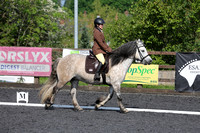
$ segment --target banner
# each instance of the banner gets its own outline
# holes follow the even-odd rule
[[[51,72],[52,58],[52,49],[50,48],[42,48],[16,47],[0,47],[0,75],[18,75],[23,76],[21,75],[32,76],[49,76]]]
[[[34,83],[34,77],[30,76],[0,76],[0,82],[6,83],[4,82],[11,83]]]
[[[128,70],[124,81],[123,83],[132,84],[143,84],[158,85],[158,67],[159,69],[158,65],[148,65],[136,64],[132,64]]]
[[[77,50],[67,49],[63,49],[63,52],[62,57],[66,57],[64,56],[71,54],[76,54],[89,55],[89,50]]]
[[[176,53],[176,57],[175,72],[175,87],[176,91],[182,92],[187,91],[200,91],[200,58],[200,54],[194,53]]]

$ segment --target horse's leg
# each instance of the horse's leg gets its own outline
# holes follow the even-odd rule
[[[47,109],[52,105],[54,104],[55,96],[58,92],[65,84],[65,82],[61,82],[59,81],[55,87],[53,89],[52,95],[50,99],[46,99],[48,100],[44,103],[46,103],[45,108]]]
[[[120,111],[123,113],[127,113],[128,111],[124,106],[122,103],[122,101],[120,89],[121,88],[120,84],[115,84],[117,85],[113,85],[115,91],[117,96],[118,102],[119,108],[120,106]]]
[[[50,103],[53,104],[55,100],[55,96],[58,92],[58,91],[61,89],[56,86],[53,90],[52,96],[50,100]]]
[[[101,103],[97,103],[95,106],[95,109],[97,109],[102,106],[104,105],[113,97],[114,91],[112,86],[110,86],[109,91],[109,93],[107,97],[102,101],[99,102]]]
[[[79,80],[73,79],[69,82],[71,82],[71,90],[72,102],[74,106],[75,109],[80,111],[83,110],[78,103],[77,99],[76,98],[76,88],[77,90]]]
[[[46,100],[45,105],[46,110],[47,109],[53,105],[54,103],[56,93],[59,91],[58,87],[56,87],[58,86],[54,87],[52,94],[52,96],[48,99]]]

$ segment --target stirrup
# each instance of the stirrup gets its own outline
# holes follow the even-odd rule
[[[94,80],[95,81],[100,81],[100,73],[95,73]]]

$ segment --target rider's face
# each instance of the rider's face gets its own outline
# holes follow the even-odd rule
[[[102,31],[103,29],[103,24],[100,24],[99,27]]]

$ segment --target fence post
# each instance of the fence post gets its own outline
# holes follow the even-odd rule
[[[34,84],[39,84],[39,77],[34,77]]]

